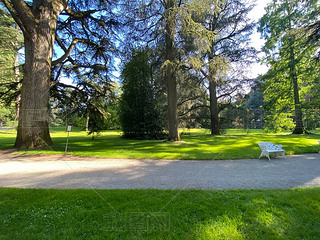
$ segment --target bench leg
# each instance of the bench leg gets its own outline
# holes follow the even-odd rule
[[[270,162],[271,162],[271,160],[269,156],[269,152],[267,155],[267,156]]]
[[[269,152],[265,151],[262,151],[259,157],[259,160],[262,156],[266,156],[269,160],[270,162],[271,160],[269,156]]]

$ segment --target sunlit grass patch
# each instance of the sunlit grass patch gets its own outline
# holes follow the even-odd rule
[[[133,140],[121,138],[122,132],[117,130],[103,131],[94,141],[86,132],[74,127],[69,136],[68,154],[83,156],[87,156],[109,158],[124,158],[147,159],[184,159],[188,160],[239,159],[245,158],[250,159],[258,158],[260,154],[260,150],[257,143],[263,141],[272,142],[276,144],[282,144],[287,154],[316,153],[320,151],[320,146],[317,140],[320,140],[320,134],[296,135],[292,135],[288,133],[283,134],[265,133],[261,130],[229,129],[224,135],[216,136],[211,135],[209,130],[205,129],[189,129],[180,131],[187,133],[181,135],[181,142],[170,142],[163,140]],[[61,154],[65,152],[65,147],[67,135],[64,127],[51,128],[51,135],[54,142],[52,147],[29,151],[27,152],[37,154],[41,153],[46,154]],[[12,130],[0,132],[0,149],[5,149],[13,146],[16,132]]]
[[[295,189],[283,190],[229,190],[225,191],[211,190],[99,190],[64,190],[42,189],[14,189],[0,188],[0,239],[127,239],[268,239],[319,239],[320,233],[320,188]]]
[[[245,239],[245,237],[243,233],[241,233],[241,227],[243,224],[241,217],[237,218],[231,218],[227,216],[229,215],[224,215],[217,217],[217,219],[208,221],[208,222],[200,225],[197,231],[198,231],[198,235],[199,239],[206,239],[210,240],[221,239],[221,240],[226,239]]]

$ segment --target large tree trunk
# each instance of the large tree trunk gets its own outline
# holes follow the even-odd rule
[[[25,53],[25,64],[23,70],[24,77],[22,82],[20,112],[16,142],[15,147],[22,149],[28,149],[46,146],[53,144],[49,132],[49,104],[50,90],[51,66],[56,27],[57,19],[63,8],[59,1],[42,0],[33,2],[33,6],[32,15],[29,20],[24,22],[22,27],[24,35]],[[30,10],[24,9],[25,12],[30,15]]]
[[[168,122],[169,134],[168,139],[171,141],[180,141],[180,138],[178,128],[177,104],[177,85],[176,80],[174,74],[174,69],[173,65],[174,59],[174,29],[173,29],[175,25],[171,22],[169,22],[174,20],[170,18],[171,10],[174,6],[174,0],[167,0],[166,3],[165,8],[167,12],[166,19],[167,19],[166,26],[166,37],[165,35],[166,43],[166,54],[165,77],[167,85],[167,90],[168,112]]]

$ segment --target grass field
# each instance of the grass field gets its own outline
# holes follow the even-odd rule
[[[83,131],[74,128],[70,134],[68,152],[70,154],[82,156],[88,156],[110,158],[160,159],[197,159],[201,160],[206,159],[238,159],[247,158],[252,159],[257,158],[260,154],[260,150],[256,142],[265,141],[270,141],[277,144],[282,144],[288,155],[291,151],[294,154],[311,153],[315,153],[320,150],[320,146],[316,140],[320,140],[320,132],[306,135],[292,135],[287,133],[279,134],[264,133],[260,130],[252,130],[248,133],[242,130],[228,130],[225,135],[217,136],[210,135],[208,130],[200,129],[194,129],[182,131],[181,142],[171,142],[160,140],[130,140],[121,138],[121,131],[105,131],[97,138],[93,140]],[[28,153],[59,154],[64,153],[67,134],[64,128],[56,128],[51,128],[51,135],[55,144],[53,147],[30,151]],[[0,131],[0,149],[6,149],[13,146],[16,134],[14,130],[7,130],[5,131]]]
[[[172,190],[70,190],[28,189],[12,189],[0,188],[0,239],[122,239],[203,239],[207,240],[214,239],[319,239],[320,233],[320,188],[280,190],[247,190],[209,191],[195,190],[182,191]]]

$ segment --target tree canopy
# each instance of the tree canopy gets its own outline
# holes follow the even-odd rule
[[[307,44],[307,39],[304,34],[299,33],[302,27],[312,22],[316,21],[316,16],[319,10],[319,5],[317,0],[307,1],[290,1],[286,0],[278,1],[273,0],[267,7],[266,13],[260,21],[260,25],[259,30],[266,41],[263,49],[266,54],[265,60],[271,67],[268,73],[263,77],[264,81],[264,93],[267,103],[266,108],[269,112],[268,122],[275,124],[278,119],[280,125],[286,123],[284,126],[290,129],[294,122],[293,132],[298,134],[305,133],[305,127],[303,123],[303,111],[305,106],[304,102],[308,101],[308,88],[315,82],[318,77],[318,65],[314,58],[317,48],[316,44]],[[293,121],[290,125],[287,124]]]
[[[108,78],[112,63],[111,52],[115,52],[114,43],[110,36],[115,37],[113,30],[117,24],[113,11],[115,1],[62,1],[56,0],[52,1],[42,0],[27,1],[17,0],[0,0],[11,14],[13,18],[24,34],[25,62],[23,69],[23,78],[21,92],[21,110],[15,147],[20,148],[33,148],[45,146],[52,144],[49,132],[49,109],[50,87],[53,79],[58,79],[61,74],[78,79],[78,82],[91,80],[105,85],[110,79]]]
[[[18,51],[21,47],[23,40],[19,29],[12,18],[4,9],[0,8],[0,104],[1,108],[0,113],[0,122],[4,122],[6,120],[15,120],[19,112],[19,101],[18,103],[19,95],[19,83],[20,79],[19,68],[19,60]]]

